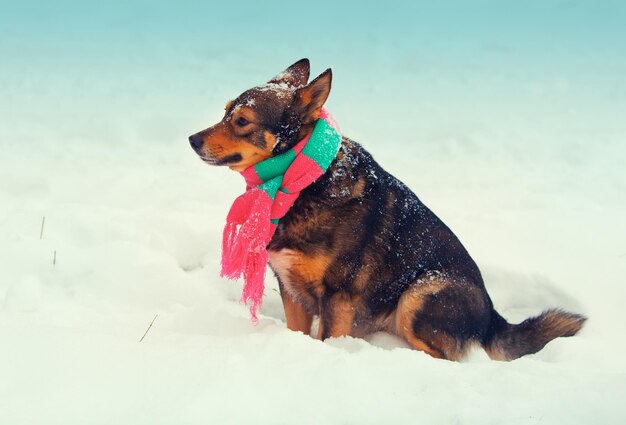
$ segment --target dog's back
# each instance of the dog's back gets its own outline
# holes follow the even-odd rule
[[[309,314],[316,315],[323,311],[320,335],[322,339],[340,334],[339,330],[350,329],[348,334],[359,337],[382,329],[400,335],[415,347],[434,356],[454,360],[459,359],[473,342],[484,346],[492,358],[507,360],[538,351],[552,338],[574,334],[581,326],[584,320],[581,316],[552,311],[517,327],[508,324],[495,311],[486,290],[478,267],[453,232],[403,184],[380,167],[363,147],[348,139],[344,139],[338,157],[326,174],[303,192],[282,222],[268,248],[275,258],[281,253],[298,258],[286,271],[280,260],[276,269],[283,291],[306,309]],[[338,314],[327,314],[335,309]]]

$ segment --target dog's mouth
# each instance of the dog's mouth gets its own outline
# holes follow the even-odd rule
[[[206,163],[210,165],[217,166],[232,166],[238,164],[243,159],[241,154],[237,153],[229,155],[222,158],[209,157],[205,155],[200,155],[200,158]]]

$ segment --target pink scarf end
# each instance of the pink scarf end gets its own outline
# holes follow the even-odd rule
[[[223,235],[221,276],[231,279],[237,279],[244,276],[244,286],[241,301],[249,306],[253,322],[258,322],[256,312],[261,303],[264,290],[264,280],[268,257],[266,248],[271,237],[270,228],[270,216],[272,201],[267,193],[259,189],[250,189],[238,198],[229,212]]]

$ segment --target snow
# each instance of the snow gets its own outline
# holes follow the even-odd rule
[[[620,244],[622,236],[611,230],[610,219],[619,219],[601,205],[586,206],[570,193],[565,210],[542,199],[542,184],[526,174],[519,178],[496,167],[477,167],[469,178],[449,173],[453,164],[401,165],[380,154],[379,161],[410,178],[413,189],[427,188],[427,203],[442,215],[476,255],[499,311],[513,321],[550,307],[563,307],[590,315],[590,322],[579,337],[554,341],[538,354],[509,363],[490,362],[479,351],[465,363],[457,364],[432,359],[387,336],[375,334],[368,342],[345,337],[323,343],[286,330],[274,279],[269,278],[259,326],[251,325],[246,308],[237,302],[242,287],[217,278],[221,229],[230,203],[244,186],[237,175],[202,164],[182,139],[147,150],[142,146],[112,152],[102,144],[63,147],[60,151],[51,143],[33,152],[23,145],[5,146],[2,158],[1,224],[0,333],[4,347],[0,352],[0,423],[22,424],[115,423],[356,423],[405,422],[417,416],[431,423],[536,423],[610,423],[625,412],[620,401],[626,389],[621,349],[623,287],[616,287],[624,263],[619,250],[602,262],[594,252],[599,245]],[[585,225],[600,214],[606,223],[589,234]],[[143,343],[137,342],[157,312],[159,316]],[[543,267],[528,251],[546,259],[550,267]],[[493,184],[495,172],[510,180]],[[43,215],[46,219],[42,241],[38,238]],[[466,158],[449,159],[457,168]],[[557,278],[572,272],[570,280]]]
[[[286,82],[269,82],[255,86],[255,90],[261,92],[270,92],[274,93],[277,97],[282,98],[288,98],[293,95],[297,88],[293,86]]]
[[[435,12],[405,13],[423,21],[425,35],[418,41],[383,30],[394,42],[373,37],[339,43],[336,29],[314,37],[319,47],[311,57],[314,75],[332,65],[334,79],[328,107],[346,135],[362,143],[382,166],[408,185],[457,234],[481,268],[488,289],[500,314],[517,322],[546,308],[560,307],[590,316],[580,336],[552,341],[539,353],[508,363],[491,361],[478,349],[460,364],[437,360],[410,349],[391,335],[375,334],[364,340],[346,337],[321,342],[287,330],[275,280],[269,274],[258,326],[252,326],[246,307],[238,303],[242,286],[219,278],[220,240],[226,212],[245,184],[237,173],[203,164],[188,145],[186,137],[220,120],[224,101],[261,82],[304,55],[297,44],[253,51],[194,45],[175,39],[181,28],[157,27],[172,38],[151,50],[153,32],[137,27],[146,40],[142,56],[127,55],[129,29],[116,31],[116,38],[103,43],[86,31],[84,45],[51,30],[44,48],[25,37],[23,28],[58,28],[52,10],[36,13],[37,25],[6,25],[0,51],[6,59],[0,73],[0,424],[335,424],[426,423],[557,424],[622,423],[626,380],[623,301],[626,297],[626,234],[622,219],[626,213],[626,138],[623,39],[609,20],[597,33],[601,40],[580,42],[573,54],[560,42],[587,27],[567,25],[573,13],[585,15],[586,5],[554,15],[566,21],[536,54],[528,51],[538,40],[521,43],[504,19],[497,45],[480,39],[482,32],[443,43]],[[106,9],[93,34],[106,33],[118,15]],[[169,23],[170,14],[154,7],[151,17]],[[157,313],[158,317],[142,344],[139,340]],[[379,22],[362,16],[358,26]],[[402,21],[393,28],[419,28]],[[202,31],[197,21],[184,30]],[[411,59],[403,52],[418,45]],[[553,34],[548,24],[538,34]]]

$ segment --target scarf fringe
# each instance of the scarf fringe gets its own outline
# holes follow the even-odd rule
[[[223,234],[221,270],[221,276],[231,279],[237,279],[244,275],[244,286],[241,301],[249,306],[253,322],[258,322],[256,311],[261,305],[264,288],[264,280],[268,257],[266,248],[270,239],[270,217],[272,200],[267,193],[260,189],[255,188],[249,190],[235,200],[228,214]]]

